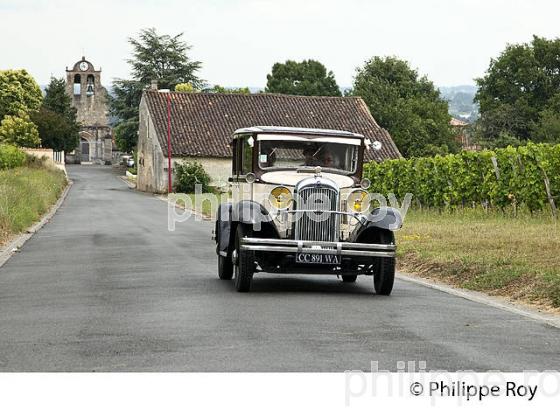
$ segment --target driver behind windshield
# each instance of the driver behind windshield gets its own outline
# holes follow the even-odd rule
[[[335,168],[335,160],[333,155],[331,151],[327,149],[323,152],[322,158],[322,162],[321,166],[323,166],[329,168]]]

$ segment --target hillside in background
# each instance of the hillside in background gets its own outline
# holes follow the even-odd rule
[[[449,102],[449,113],[454,117],[470,123],[474,122],[478,118],[479,112],[478,104],[475,104],[473,100],[477,90],[477,87],[473,85],[459,85],[461,86],[440,87],[439,89],[443,98]]]

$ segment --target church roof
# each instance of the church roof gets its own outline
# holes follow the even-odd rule
[[[338,97],[298,96],[262,93],[258,94],[219,94],[170,92],[166,93],[148,89],[142,96],[146,103],[164,154],[167,155],[167,97],[171,97],[171,143],[173,156],[230,157],[232,153],[230,145],[232,135],[237,129],[258,126],[295,127],[341,130],[359,134],[382,143],[382,147],[379,151],[371,150],[366,151],[366,160],[380,160],[399,158],[400,154],[389,133],[378,125],[370,113],[364,101],[358,97]]]

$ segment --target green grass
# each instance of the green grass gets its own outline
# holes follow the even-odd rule
[[[479,210],[451,212],[412,211],[408,212],[403,228],[397,235],[399,267],[404,271],[438,279],[457,286],[522,300],[527,302],[560,308],[560,222],[546,215],[521,215],[516,218],[496,213],[487,214]]]
[[[40,219],[43,214],[56,202],[67,183],[64,173],[59,170],[36,166],[38,167],[21,167],[0,171],[0,244],[6,242],[9,237],[25,230]]]

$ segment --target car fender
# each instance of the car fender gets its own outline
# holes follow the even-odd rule
[[[230,241],[232,220],[231,215],[232,211],[232,207],[231,203],[223,203],[219,205],[217,212],[215,226],[215,238],[217,245],[217,253],[223,252],[227,253]]]
[[[232,221],[254,226],[252,230],[258,231],[260,230],[259,225],[265,223],[270,223],[274,220],[265,207],[257,202],[249,200],[242,200],[232,206]]]
[[[357,241],[361,235],[370,230],[378,230],[395,231],[401,228],[403,223],[402,215],[398,209],[390,207],[382,207],[374,209],[364,217],[361,224],[359,224],[351,234],[350,241]]]
[[[218,209],[216,221],[216,233],[217,253],[224,252],[229,254],[231,250],[230,247],[233,242],[233,236],[239,223],[250,226],[253,231],[257,233],[262,232],[265,237],[280,237],[272,217],[262,205],[254,201],[244,200],[235,204],[227,203],[221,204]]]

